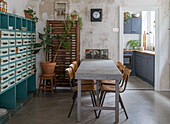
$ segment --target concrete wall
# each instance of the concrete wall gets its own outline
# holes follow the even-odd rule
[[[170,89],[169,76],[169,68],[167,68],[169,65],[168,57],[169,41],[169,35],[168,31],[169,21],[169,0],[114,0],[68,0],[69,4],[69,11],[76,10],[78,11],[83,18],[83,20],[84,26],[82,31],[81,32],[81,49],[80,53],[82,59],[85,55],[85,49],[88,48],[105,48],[109,49],[109,58],[115,60],[113,61],[118,61],[118,51],[119,33],[116,33],[112,32],[112,28],[115,27],[119,27],[119,6],[133,5],[144,6],[151,6],[156,5],[161,7],[160,28],[161,45],[160,47],[161,51],[160,56],[161,54],[160,65],[160,80],[161,78],[160,86],[162,90]],[[40,21],[37,25],[37,31],[42,31],[43,27],[46,23],[47,18],[48,19],[54,19],[54,4],[55,0],[7,0],[8,4],[8,12],[15,13],[19,15],[23,16],[23,9],[30,7],[37,11],[37,15],[40,19]],[[95,23],[90,22],[90,9],[92,8],[102,8],[103,10],[103,21],[101,22]],[[37,54],[37,68],[38,72],[37,77],[39,76],[40,70],[39,62],[42,61],[42,54],[40,53],[41,54]],[[38,38],[37,41],[39,41]],[[37,80],[38,82],[38,77]]]

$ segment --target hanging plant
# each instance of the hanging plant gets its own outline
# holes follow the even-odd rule
[[[130,18],[131,18],[131,14],[128,12],[124,12],[124,23],[127,24],[128,23]]]

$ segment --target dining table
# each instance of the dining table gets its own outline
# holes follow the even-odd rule
[[[75,74],[75,79],[79,80],[78,81],[78,86],[77,105],[77,121],[80,122],[81,120],[81,111],[84,110],[115,110],[115,123],[119,123],[119,81],[123,78],[121,73],[114,62],[112,61],[114,60],[104,59],[83,59],[80,64]],[[113,107],[100,106],[100,80],[114,80],[116,81],[116,85],[115,102],[115,106]],[[96,106],[82,106],[81,103],[81,80],[95,80],[96,82],[96,95],[97,99],[96,102]]]

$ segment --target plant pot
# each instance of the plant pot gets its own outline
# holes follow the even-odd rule
[[[77,20],[77,15],[71,15],[71,17],[75,20]]]
[[[25,18],[31,19],[30,18],[30,17],[29,13],[25,13]]]
[[[127,18],[128,18],[129,14],[128,13],[124,13],[124,17]]]
[[[41,64],[40,62],[43,74],[53,74],[55,69],[56,63],[57,62],[41,62]]]

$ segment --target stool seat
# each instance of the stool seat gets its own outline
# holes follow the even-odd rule
[[[52,93],[53,96],[53,89],[54,87],[56,92],[56,78],[55,73],[51,74],[43,74],[43,72],[40,76],[40,80],[38,94],[37,94],[39,98],[40,89],[41,90],[45,91],[43,90],[49,91],[49,89]],[[50,85],[46,84],[45,86],[45,81],[47,81],[47,80],[51,81],[51,84]],[[42,84],[40,83],[43,82]]]

